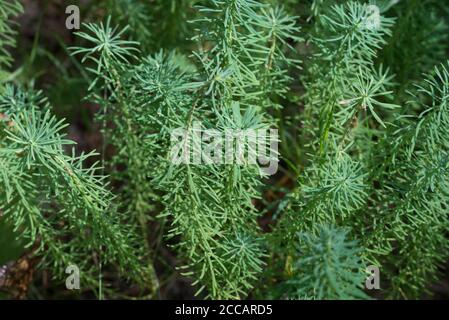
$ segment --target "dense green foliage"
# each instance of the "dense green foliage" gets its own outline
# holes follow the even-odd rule
[[[172,277],[190,279],[196,297],[215,299],[241,299],[246,298],[319,299],[422,298],[439,278],[443,263],[448,260],[449,150],[449,90],[448,33],[449,5],[437,0],[308,1],[210,0],[155,1],[113,0],[91,3],[81,30],[74,32],[75,43],[64,51],[86,89],[82,100],[98,106],[94,120],[102,137],[98,153],[80,151],[66,135],[67,122],[54,115],[57,110],[41,90],[35,89],[34,79],[23,80],[11,71],[16,34],[12,19],[23,10],[18,1],[0,1],[0,86],[0,232],[6,227],[41,263],[60,282],[68,265],[75,264],[81,269],[83,287],[103,297],[127,297],[120,293],[120,274],[141,290],[132,296],[157,298]],[[173,132],[179,131],[212,130],[220,135],[251,130],[279,129],[279,151],[267,142],[271,157],[280,159],[277,175],[269,176],[260,164],[233,161],[178,163],[173,162]],[[380,267],[382,289],[373,292],[365,288],[368,265]],[[246,140],[243,147],[251,149],[251,142]],[[166,262],[171,254],[175,262]]]

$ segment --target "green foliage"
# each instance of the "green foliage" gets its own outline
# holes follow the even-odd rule
[[[348,120],[370,122],[366,110],[383,126],[383,123],[378,114],[383,109],[392,109],[393,105],[383,103],[378,99],[388,94],[389,77],[382,69],[378,70],[374,65],[377,50],[386,43],[385,38],[391,34],[392,19],[381,16],[377,25],[372,26],[368,25],[369,7],[350,0],[347,4],[334,6],[316,22],[315,34],[310,41],[316,46],[317,53],[312,56],[305,81],[306,90],[305,103],[309,106],[304,115],[304,119],[307,135],[305,139],[309,140],[310,136],[319,138],[320,152],[327,148],[327,141],[346,135],[352,123]]]
[[[82,276],[86,283],[95,284],[97,276],[95,268],[96,264],[92,262],[92,254],[103,246],[102,258],[105,263],[112,261],[117,262],[128,275],[141,282],[145,282],[146,270],[141,267],[137,251],[125,228],[121,226],[112,203],[113,196],[106,188],[105,177],[100,175],[100,168],[95,164],[88,169],[82,166],[94,153],[76,155],[74,150],[68,155],[64,150],[75,142],[65,139],[62,130],[68,125],[51,115],[47,101],[40,93],[22,91],[8,85],[5,92],[0,98],[1,113],[4,115],[1,121],[0,166],[0,182],[2,189],[0,195],[1,211],[7,223],[13,225],[15,230],[28,247],[34,246],[35,253],[43,257],[42,263],[51,265],[55,276],[62,277],[67,267],[73,263],[83,270]]]
[[[4,69],[11,66],[12,59],[10,54],[8,50],[15,45],[16,42],[15,37],[16,33],[12,27],[12,23],[10,19],[15,16],[22,12],[22,7],[19,1],[15,0],[1,0],[0,3],[0,91],[2,90],[1,87],[4,83],[7,76]]]
[[[153,1],[137,0],[106,0],[96,5],[106,11],[108,15],[112,16],[116,25],[130,25],[130,38],[137,41],[141,44],[142,49],[146,52],[160,48],[168,48],[181,43],[187,44],[189,33],[192,31],[187,22],[195,13],[192,6],[197,1],[193,0],[157,0]]]
[[[427,76],[423,85],[419,86],[411,105],[416,105],[422,112],[417,116],[402,115],[397,117],[394,131],[385,137],[378,154],[377,161],[383,161],[385,167],[380,170],[374,170],[376,179],[385,181],[381,189],[377,190],[378,196],[386,199],[387,203],[377,213],[382,223],[378,227],[389,235],[388,239],[376,239],[377,245],[389,249],[388,254],[397,247],[401,258],[398,262],[392,256],[384,257],[388,261],[384,264],[391,267],[392,287],[392,295],[396,297],[411,298],[418,298],[426,284],[436,280],[439,265],[447,259],[448,240],[444,233],[448,226],[446,208],[448,199],[447,194],[447,176],[448,172],[447,151],[448,136],[445,129],[448,119],[448,107],[449,73],[447,63],[435,69],[433,74]]]
[[[68,154],[69,147],[76,143],[65,138],[63,131],[68,125],[62,120],[57,120],[51,113],[51,106],[40,91],[22,89],[7,83],[0,95],[0,204],[1,222],[3,230],[14,230],[9,237],[20,235],[19,242],[32,249],[34,254],[41,257],[41,265],[52,266],[53,276],[63,280],[67,266],[75,264],[82,270],[81,275],[85,286],[97,287],[98,265],[95,261],[101,259],[102,264],[113,262],[118,264],[127,277],[139,283],[146,283],[152,275],[150,270],[141,264],[141,259],[146,253],[140,251],[126,225],[124,227],[114,205],[114,196],[107,188],[106,176],[100,174],[102,170],[96,162],[90,167],[85,167],[83,163],[90,162],[95,153],[77,154],[73,148]],[[22,8],[18,2],[8,3],[0,2],[0,25],[3,38],[1,42],[7,46],[14,45],[13,31],[8,26],[6,19],[19,12]],[[3,47],[0,55],[4,66],[9,66],[11,59]]]
[[[86,22],[78,33],[70,57],[57,65],[62,71],[70,60],[78,69],[87,89],[86,101],[99,107],[94,117],[101,137],[100,154],[80,151],[66,135],[68,121],[55,118],[54,109],[41,91],[27,88],[49,88],[49,84],[37,76],[23,83],[5,73],[14,63],[9,51],[16,42],[11,20],[21,12],[19,1],[0,1],[0,112],[0,244],[15,240],[0,260],[16,259],[24,250],[40,257],[41,267],[49,268],[57,279],[63,278],[67,265],[78,264],[85,288],[106,290],[107,297],[123,297],[115,269],[139,287],[149,298],[160,297],[179,277],[189,280],[197,297],[215,299],[273,298],[292,299],[369,299],[371,294],[376,297],[413,299],[425,297],[449,257],[448,216],[449,122],[449,66],[447,44],[449,5],[435,0],[300,1],[254,0],[106,0],[85,6]],[[280,129],[280,151],[265,146],[274,158],[280,157],[278,174],[268,177],[261,164],[241,163],[225,158],[222,164],[202,155],[184,164],[173,160],[190,144],[189,157],[198,156],[197,133],[207,130],[224,137],[229,131]],[[381,268],[382,291],[373,293],[363,288],[369,264]],[[102,288],[105,267],[118,285]],[[251,149],[251,141],[244,141],[242,148]]]
[[[447,23],[444,19],[443,7],[447,7],[447,3],[443,1],[425,0],[411,0],[409,1],[400,1],[393,9],[392,15],[397,17],[397,22],[392,35],[382,53],[381,59],[385,65],[389,67],[396,76],[396,80],[399,85],[396,89],[397,94],[395,95],[396,101],[407,101],[407,97],[405,91],[410,89],[412,84],[422,79],[422,74],[428,71],[447,57],[448,27]]]
[[[277,264],[276,269],[285,268],[288,272],[282,281],[286,284],[296,283],[301,288],[309,288],[309,292],[291,293],[291,297],[313,297],[312,288],[329,293],[318,298],[335,297],[331,292],[336,286],[321,283],[319,271],[326,267],[325,262],[315,263],[313,270],[307,269],[307,263],[301,265],[301,260],[313,259],[315,255],[309,252],[295,262],[295,248],[310,245],[310,237],[322,236],[321,223],[349,227],[351,238],[360,239],[360,252],[364,265],[381,266],[382,278],[385,283],[386,297],[403,298],[420,298],[426,291],[426,287],[435,280],[440,264],[447,259],[447,244],[446,183],[445,124],[448,82],[447,67],[436,68],[415,91],[414,100],[401,108],[389,102],[399,87],[395,78],[376,65],[379,52],[387,43],[388,36],[392,35],[393,21],[382,16],[377,29],[363,28],[365,6],[350,1],[325,11],[316,21],[315,31],[320,37],[312,37],[316,52],[307,66],[305,104],[305,111],[302,117],[307,129],[302,139],[307,150],[307,167],[301,175],[297,190],[289,199],[288,209],[280,222],[279,233],[274,232],[272,239],[274,255],[284,257],[285,265]],[[292,272],[300,264],[301,284]],[[310,234],[309,238],[296,238],[296,232]],[[346,282],[337,285],[343,292]],[[402,80],[401,85],[409,86]]]
[[[348,231],[326,226],[318,227],[317,235],[309,234],[300,234],[300,241],[301,245],[298,247],[297,257],[292,270],[293,276],[286,283],[284,291],[289,298],[302,299],[306,298],[319,300],[324,299],[366,299],[367,297],[362,288],[364,277],[360,255],[361,251],[357,246],[356,242],[347,240]]]
[[[109,21],[103,26],[86,25],[92,34],[78,33],[82,38],[93,43],[93,47],[75,49],[74,53],[84,53],[84,60],[92,59],[97,65],[90,69],[97,77],[92,84],[93,94],[103,107],[113,111],[106,114],[115,126],[108,138],[118,150],[114,163],[122,163],[127,167],[128,181],[125,188],[139,187],[126,194],[126,200],[141,194],[146,197],[156,187],[162,194],[161,201],[165,208],[158,218],[170,221],[171,227],[167,238],[181,237],[181,241],[175,246],[188,263],[181,269],[184,274],[195,278],[199,294],[206,288],[208,296],[215,298],[237,298],[245,296],[263,266],[259,231],[255,220],[257,213],[251,201],[258,197],[257,191],[261,183],[258,168],[252,166],[228,165],[175,165],[169,161],[170,133],[179,128],[190,130],[196,121],[224,132],[229,129],[259,129],[267,126],[263,113],[274,104],[271,100],[286,93],[286,83],[291,80],[284,68],[295,61],[286,58],[285,49],[292,48],[286,40],[296,39],[294,20],[277,7],[272,9],[254,1],[213,1],[198,10],[206,18],[195,21],[200,33],[193,39],[204,48],[194,54],[199,66],[186,68],[181,65],[179,55],[162,53],[142,59],[134,65],[124,58],[133,54],[132,43],[115,38],[116,33],[110,32]],[[140,212],[144,214],[150,208],[143,208]],[[136,181],[140,175],[145,174],[141,180]]]

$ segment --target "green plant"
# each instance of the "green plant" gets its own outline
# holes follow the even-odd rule
[[[0,3],[0,86],[2,86],[6,80],[7,75],[4,69],[11,66],[12,59],[8,49],[16,44],[15,39],[16,33],[12,27],[12,23],[10,19],[15,16],[22,12],[22,7],[19,1],[12,1],[2,0]]]
[[[320,227],[322,223],[351,227],[350,237],[361,240],[361,256],[365,264],[382,265],[387,297],[418,298],[425,292],[427,285],[436,279],[439,263],[447,259],[447,239],[443,230],[447,230],[447,216],[444,212],[445,193],[444,129],[447,83],[447,70],[443,67],[435,70],[435,76],[429,75],[407,108],[391,104],[393,89],[398,87],[386,71],[376,71],[376,51],[387,43],[393,21],[389,19],[380,20],[377,28],[367,29],[362,26],[366,12],[363,5],[350,1],[346,4],[333,7],[316,22],[316,32],[327,37],[312,39],[319,53],[310,61],[306,78],[305,112],[302,117],[307,129],[303,138],[306,143],[311,140],[314,144],[306,145],[310,153],[305,160],[307,164],[296,192],[291,197],[290,208],[280,222],[279,234],[274,233],[274,240],[280,238],[275,252],[286,252],[286,268],[290,271],[297,241],[295,234],[301,232],[322,234]],[[295,270],[292,276],[296,280],[299,274],[305,279],[301,286],[322,290],[320,275],[308,272],[309,278],[305,277],[302,270]],[[334,298],[333,294],[324,295],[319,291],[306,294],[313,298]],[[299,265],[305,265],[313,255],[307,254],[299,259]],[[351,287],[352,278],[342,280],[339,288]],[[307,238],[298,240],[304,246],[311,241]],[[424,224],[439,231],[424,231]],[[345,296],[355,298],[361,297],[355,292]],[[420,110],[419,116],[414,116],[416,110]],[[293,282],[287,278],[286,284]]]
[[[426,297],[448,258],[448,149],[449,63],[447,59],[448,4],[435,0],[416,1],[252,0],[159,1],[111,0],[89,4],[85,22],[63,63],[47,52],[60,71],[71,65],[70,73],[76,73],[86,87],[85,104],[99,106],[94,115],[100,153],[82,152],[66,134],[67,123],[80,119],[58,120],[53,114],[56,110],[39,89],[52,86],[39,76],[26,81],[6,71],[15,65],[9,53],[16,40],[10,19],[20,14],[20,2],[0,1],[0,70],[0,129],[0,231],[7,230],[0,243],[17,238],[5,256],[14,260],[21,244],[60,280],[67,266],[75,263],[81,270],[82,282],[87,290],[97,290],[99,297],[164,297],[174,282],[188,279],[194,291],[180,294],[182,298],[195,296],[212,299],[270,298],[283,299],[368,299],[375,297],[412,299]],[[270,154],[260,162],[251,161],[249,154],[257,148],[251,135],[240,141],[241,133],[271,132],[278,128],[279,136],[256,145]],[[364,287],[369,265],[380,268],[381,291],[373,293]],[[124,275],[141,290],[124,290],[118,275]],[[266,161],[280,169],[273,175],[266,172]]]
[[[0,96],[0,184],[2,188],[0,195],[0,210],[2,222],[11,226],[16,234],[20,234],[21,242],[42,258],[41,264],[51,266],[55,277],[62,279],[68,266],[75,265],[82,269],[81,276],[86,285],[96,288],[99,269],[95,260],[101,259],[101,263],[116,262],[128,277],[139,283],[145,283],[151,277],[151,273],[141,262],[140,256],[146,254],[139,251],[126,225],[122,226],[113,201],[114,197],[107,187],[106,177],[102,174],[98,162],[87,168],[83,165],[96,154],[76,154],[74,149],[67,151],[74,142],[65,138],[63,130],[68,125],[62,120],[57,120],[51,113],[51,106],[40,91],[20,89],[8,83],[2,89]],[[13,9],[20,9],[19,3],[3,5],[2,10],[6,9],[4,17],[16,13]],[[14,32],[0,20],[8,38]],[[10,63],[10,59],[8,55],[3,61]],[[5,44],[12,45],[13,41],[9,39]]]
[[[108,138],[119,150],[114,161],[124,163],[128,174],[126,186],[138,186],[141,193],[135,189],[125,194],[128,200],[140,194],[147,195],[156,188],[163,193],[161,200],[165,208],[159,217],[164,220],[171,219],[169,238],[180,236],[179,251],[187,260],[187,265],[181,268],[184,274],[195,277],[199,294],[205,289],[212,298],[236,298],[244,296],[262,267],[263,251],[256,222],[257,213],[251,202],[257,195],[257,189],[260,184],[259,170],[255,167],[242,167],[238,164],[205,166],[197,165],[179,166],[169,162],[170,132],[180,127],[190,131],[196,121],[223,132],[230,129],[257,129],[265,127],[263,115],[273,103],[271,99],[286,92],[284,83],[290,80],[282,67],[291,61],[285,57],[283,47],[289,46],[284,39],[293,38],[297,30],[293,20],[280,9],[270,9],[256,2],[232,1],[227,2],[211,2],[209,7],[202,7],[198,10],[210,17],[195,23],[206,26],[195,40],[204,45],[212,43],[211,48],[194,53],[200,66],[187,68],[180,64],[179,55],[161,53],[131,65],[127,58],[132,59],[133,43],[119,39],[121,32],[113,33],[108,20],[105,25],[86,25],[94,36],[84,33],[78,35],[94,44],[91,48],[76,48],[74,54],[84,53],[84,60],[93,60],[96,65],[94,71],[97,76],[91,86],[96,98],[105,109],[106,117],[115,125]],[[149,210],[145,208],[128,211],[143,214]],[[143,204],[150,203],[145,198]]]
[[[282,287],[282,294],[290,298],[303,299],[311,298],[316,299],[348,299],[353,298],[364,299],[368,296],[362,291],[362,285],[364,281],[364,276],[363,265],[360,258],[360,250],[354,241],[351,242],[346,239],[347,235],[347,231],[325,226],[320,226],[316,235],[310,234],[300,234],[300,241],[301,245],[298,249],[298,256],[292,268],[293,277],[286,282],[285,287]]]
[[[75,155],[75,151],[68,155],[63,150],[75,142],[65,139],[62,130],[66,125],[50,114],[48,102],[38,93],[22,91],[8,85],[0,98],[0,111],[2,115],[1,146],[1,210],[7,223],[11,223],[28,246],[36,246],[36,253],[43,256],[43,262],[52,266],[57,276],[61,277],[68,266],[74,264],[83,269],[82,278],[91,285],[96,282],[95,263],[88,259],[100,248],[105,248],[100,254],[104,264],[108,261],[117,261],[123,269],[130,270],[128,274],[141,282],[145,281],[145,269],[140,264],[136,250],[114,213],[113,196],[105,187],[104,177],[100,175],[100,168],[95,165],[90,168],[83,168],[83,163],[94,154]]]
[[[390,134],[386,135],[380,146],[378,156],[374,161],[383,161],[382,170],[375,168],[373,176],[375,180],[384,181],[376,196],[387,201],[377,212],[381,222],[372,235],[381,234],[377,229],[381,228],[386,239],[376,239],[378,250],[383,255],[390,253],[394,248],[398,248],[401,259],[393,262],[391,254],[385,258],[384,266],[391,268],[392,292],[393,297],[418,298],[428,283],[436,280],[439,265],[445,261],[449,243],[445,233],[448,227],[448,218],[445,212],[447,200],[447,134],[444,129],[448,115],[448,108],[449,73],[447,63],[445,64],[435,68],[434,72],[426,77],[424,84],[418,87],[414,98],[408,106],[416,105],[422,110],[420,114],[412,117],[406,114],[397,117],[394,128]],[[386,253],[381,251],[390,248]]]

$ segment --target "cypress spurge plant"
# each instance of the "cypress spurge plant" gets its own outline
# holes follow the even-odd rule
[[[0,3],[0,87],[3,86],[6,80],[7,74],[5,69],[11,66],[12,59],[10,54],[9,49],[15,45],[16,41],[15,37],[16,33],[13,27],[12,18],[18,15],[23,10],[21,5],[19,1],[12,1],[2,0]]]
[[[449,73],[447,63],[436,67],[432,73],[426,76],[423,85],[419,85],[413,99],[409,104],[409,108],[418,107],[421,113],[413,117],[405,115],[398,116],[391,134],[387,136],[381,145],[383,150],[375,160],[385,160],[383,170],[374,170],[375,178],[385,181],[377,194],[388,202],[377,211],[382,221],[378,228],[383,228],[389,239],[379,239],[379,246],[390,249],[386,254],[384,265],[389,268],[392,289],[391,296],[398,298],[418,298],[427,284],[437,280],[438,266],[447,259],[448,240],[444,233],[448,226],[448,217],[446,212],[447,196],[447,134],[444,129],[447,119],[448,108]],[[400,259],[396,261],[390,253],[395,247],[399,251]]]
[[[99,2],[96,6],[105,11],[113,18],[115,24],[130,26],[129,34],[129,38],[140,42],[141,51],[147,52],[161,48],[168,48],[181,43],[186,43],[189,34],[192,30],[188,23],[188,19],[192,17],[196,12],[192,6],[196,2],[193,0],[158,0],[154,1],[130,0],[109,0]],[[185,49],[181,46],[181,50]]]
[[[0,223],[7,224],[54,275],[61,277],[68,264],[79,265],[84,284],[91,290],[102,284],[103,270],[116,266],[152,298],[162,293],[174,276],[189,280],[197,297],[213,299],[274,298],[287,299],[321,299],[420,298],[426,296],[448,257],[447,174],[449,67],[447,60],[447,4],[436,0],[309,1],[243,0],[170,1],[110,0],[93,5],[92,16],[105,14],[103,22],[84,24],[71,51],[71,61],[81,60],[88,89],[85,99],[99,106],[96,121],[103,139],[100,153],[79,153],[65,134],[67,122],[52,115],[52,107],[42,93],[28,84],[11,83],[17,78],[3,70],[0,77]],[[279,151],[271,140],[264,143],[269,162],[279,168],[276,176],[269,176],[264,163],[249,162],[240,151],[255,148],[250,139],[237,143],[235,133],[279,128]],[[9,69],[13,63],[8,51],[15,42],[11,19],[21,11],[18,2],[0,1],[0,69]],[[365,287],[367,265],[380,268],[381,291],[374,294]],[[112,287],[105,290],[107,298],[117,296]],[[218,139],[231,134],[231,144]],[[214,150],[200,150],[204,142]]]
[[[322,9],[316,20],[315,32],[324,38],[314,36],[311,41],[317,53],[308,64],[308,71],[304,79],[306,88],[304,100],[306,110],[302,116],[306,129],[302,138],[308,151],[305,161],[306,167],[300,177],[297,191],[292,194],[289,209],[280,221],[279,234],[273,233],[274,240],[279,240],[279,247],[275,247],[276,253],[287,252],[283,266],[286,280],[280,284],[292,290],[287,296],[311,298],[361,298],[361,283],[364,266],[375,265],[382,269],[383,285],[387,297],[418,298],[426,291],[426,286],[436,279],[439,263],[447,259],[447,215],[445,211],[445,189],[444,118],[448,87],[446,66],[435,69],[414,92],[412,101],[403,106],[392,104],[395,78],[380,66],[376,67],[376,58],[392,34],[393,20],[379,16],[376,25],[366,25],[369,6],[349,1],[344,4]],[[307,252],[312,243],[318,247],[323,232],[346,235],[328,243],[335,250]],[[322,228],[323,224],[352,228],[347,232]],[[358,255],[361,259],[345,259],[348,246],[354,248],[353,255]],[[348,264],[338,263],[329,268],[329,261],[344,261]],[[306,268],[312,261],[316,261],[313,272]],[[291,289],[292,282],[300,287],[296,291]],[[330,272],[321,275],[321,268]],[[358,244],[353,243],[354,238],[360,240]],[[298,237],[298,233],[307,235]]]
[[[203,17],[194,22],[200,32],[194,39],[202,48],[194,53],[190,68],[182,64],[178,55],[161,53],[142,59],[135,58],[136,43],[118,39],[123,32],[112,28],[108,19],[105,25],[86,25],[91,33],[78,33],[81,37],[92,43],[92,47],[74,49],[74,54],[84,54],[84,60],[92,60],[95,65],[91,69],[97,76],[91,86],[92,94],[105,109],[106,116],[114,122],[114,128],[108,140],[119,149],[115,158],[126,165],[129,181],[131,186],[138,178],[137,174],[146,174],[145,178],[136,183],[145,196],[157,189],[161,195],[159,201],[166,207],[158,217],[169,224],[168,238],[179,237],[180,241],[175,245],[187,264],[179,267],[183,274],[193,278],[198,293],[214,298],[240,298],[246,296],[262,269],[264,252],[259,229],[256,222],[257,213],[251,201],[257,198],[262,176],[257,166],[242,166],[235,163],[200,165],[196,164],[176,165],[170,161],[170,133],[177,129],[191,130],[198,123],[207,128],[213,128],[224,134],[227,130],[239,130],[267,128],[272,120],[265,115],[273,104],[272,99],[286,92],[286,83],[291,80],[284,69],[295,61],[286,58],[285,49],[289,49],[288,39],[296,40],[297,28],[292,18],[279,8],[271,8],[255,1],[212,1],[197,9]],[[134,196],[140,192],[133,190]],[[137,210],[128,210],[132,214]]]
[[[20,237],[20,241],[36,255],[40,257],[41,266],[51,266],[53,276],[64,280],[66,268],[74,264],[82,271],[80,275],[86,287],[94,288],[98,287],[98,259],[102,264],[116,263],[122,271],[126,271],[126,276],[138,283],[146,284],[151,277],[151,271],[140,262],[145,253],[140,251],[126,225],[123,225],[113,201],[114,197],[108,188],[105,176],[101,175],[101,167],[96,163],[89,168],[84,165],[95,153],[77,154],[73,148],[74,142],[65,138],[64,130],[67,126],[64,120],[58,120],[51,112],[51,106],[41,92],[22,88],[2,83],[0,94],[0,222],[9,226]],[[13,45],[12,30],[4,19],[18,13],[21,7],[17,2],[4,4],[2,1],[0,26],[4,32],[5,45]],[[11,57],[3,50],[2,66],[9,66]]]
[[[363,265],[360,256],[361,251],[356,242],[347,240],[347,230],[321,225],[316,234],[307,233],[299,235],[299,241],[300,245],[297,249],[297,253],[299,257],[294,263],[292,267],[292,272],[293,276],[287,281],[282,289],[282,296],[297,299],[350,299],[354,298],[365,299],[369,297],[362,291],[362,284],[365,279],[363,271]]]
[[[99,167],[95,165],[87,169],[82,165],[94,153],[77,155],[74,150],[67,154],[66,148],[75,143],[64,138],[63,130],[67,125],[52,116],[49,105],[39,92],[26,92],[8,85],[0,98],[0,111],[2,115],[1,170],[1,182],[2,186],[1,201],[2,218],[20,234],[20,238],[30,246],[36,247],[35,253],[44,257],[42,263],[52,266],[55,276],[62,276],[69,265],[76,265],[83,270],[82,277],[91,286],[96,284],[97,275],[93,255],[100,247],[105,249],[101,254],[104,263],[117,262],[123,270],[130,270],[129,275],[143,284],[146,280],[147,273],[140,263],[139,254],[125,227],[120,225],[120,220],[112,203],[113,196],[107,188]]]

